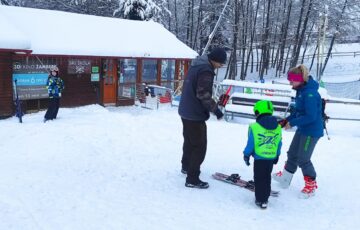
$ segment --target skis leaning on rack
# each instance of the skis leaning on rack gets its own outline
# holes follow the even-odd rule
[[[16,111],[16,117],[18,117],[20,123],[22,123],[22,118],[23,114],[21,106],[21,102],[18,95],[17,86],[17,80],[15,79],[13,83],[14,98],[14,102]]]

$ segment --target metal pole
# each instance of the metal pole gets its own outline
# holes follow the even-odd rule
[[[316,77],[319,82],[320,76],[320,49],[321,51],[320,45],[321,47],[320,41],[321,33],[322,29],[321,31],[322,23],[322,15],[320,12],[319,19],[318,31],[317,46],[318,50],[317,51],[317,62],[316,75],[317,73]]]
[[[217,29],[220,24],[220,22],[224,14],[226,8],[229,2],[229,0],[227,0],[227,1],[223,9],[215,26],[213,30],[209,36],[209,39],[203,51],[202,55],[204,55],[206,52],[211,43],[212,40],[215,34]]]
[[[323,74],[323,61],[324,51],[325,41],[327,25],[328,21],[327,16],[327,9],[325,9],[325,13],[323,17],[323,28],[321,42],[321,59],[320,64],[321,62],[320,72],[318,73],[320,73],[318,81],[320,82]]]

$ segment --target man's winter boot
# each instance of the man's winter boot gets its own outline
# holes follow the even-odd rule
[[[285,168],[283,171],[280,171],[276,173],[272,174],[272,178],[276,181],[279,182],[281,187],[285,189],[289,187],[292,179],[293,177],[293,173],[288,172]]]
[[[185,184],[186,187],[192,188],[207,189],[209,186],[210,185],[206,182],[204,182],[200,180],[197,180],[199,181],[195,183],[187,182]]]
[[[317,181],[308,176],[304,176],[305,184],[305,186],[301,191],[300,197],[303,198],[307,199],[308,198],[315,195],[315,192],[318,187],[316,182]]]

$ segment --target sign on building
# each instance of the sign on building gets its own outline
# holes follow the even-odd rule
[[[69,59],[68,64],[68,73],[71,74],[90,74],[91,72],[91,60],[81,59]]]
[[[20,100],[26,100],[48,98],[48,93],[46,87],[48,76],[49,75],[48,70],[56,64],[46,64],[36,63],[36,61],[21,60],[13,62],[13,81],[17,80],[17,91]]]

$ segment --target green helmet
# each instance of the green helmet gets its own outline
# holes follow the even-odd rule
[[[260,100],[259,102],[258,100],[254,106],[254,111],[255,115],[268,114],[273,114],[273,105],[271,101],[265,100]]]

